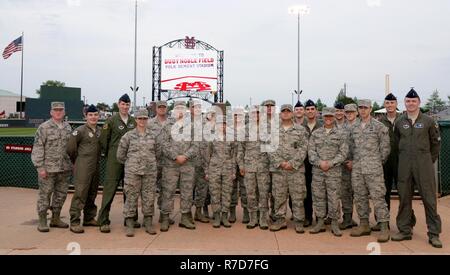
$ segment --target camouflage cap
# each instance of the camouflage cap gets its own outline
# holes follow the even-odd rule
[[[366,99],[360,99],[362,100],[358,100],[358,107],[366,107],[370,108],[372,106],[371,101],[372,100]]]
[[[51,107],[52,111],[54,109],[65,109],[65,103],[63,102],[51,102]]]
[[[190,99],[189,102],[189,106],[192,107],[200,105],[201,106],[202,104],[200,100],[192,99]]]
[[[281,112],[283,112],[285,110],[289,110],[291,113],[293,110],[293,108],[291,104],[283,104],[281,107]]]
[[[344,110],[345,108],[345,112],[357,112],[357,105],[353,103],[345,105]]]
[[[263,106],[267,106],[271,105],[272,106],[276,106],[276,104],[275,100],[270,99],[268,100],[263,101],[261,105]]]
[[[156,107],[164,106],[167,107],[167,101],[161,100],[156,102]]]
[[[175,101],[174,104],[174,108],[180,106],[186,107],[186,103],[183,101]]]
[[[331,107],[324,107],[322,110],[322,116],[335,116],[335,110],[336,112],[335,108]]]
[[[140,108],[140,109],[136,111],[135,116],[137,118],[144,117],[148,118],[148,110],[145,108]]]

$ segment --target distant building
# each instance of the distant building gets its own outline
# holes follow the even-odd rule
[[[443,121],[450,121],[450,107],[446,107],[448,108],[444,110],[440,112],[439,112],[433,116],[437,117],[438,120]]]
[[[18,107],[20,100],[20,95],[14,93],[9,91],[3,90],[0,89],[0,118],[8,118],[11,116],[19,117],[19,113],[16,108]],[[27,98],[23,96],[23,102]]]

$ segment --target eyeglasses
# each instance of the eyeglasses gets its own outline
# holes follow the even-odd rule
[[[138,117],[137,120],[148,120],[148,118],[146,117]]]

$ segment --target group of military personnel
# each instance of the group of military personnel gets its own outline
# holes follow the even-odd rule
[[[294,106],[287,104],[282,105],[279,114],[275,113],[275,100],[266,100],[259,106],[251,106],[247,116],[243,111],[234,113],[231,121],[217,109],[212,109],[203,117],[201,101],[190,100],[188,113],[185,102],[176,101],[170,118],[166,101],[156,101],[156,116],[150,119],[148,109],[138,109],[133,116],[129,115],[130,99],[125,93],[118,101],[119,112],[108,119],[102,127],[98,126],[99,112],[93,104],[86,111],[86,124],[73,130],[64,119],[64,103],[52,102],[50,119],[37,129],[32,155],[32,160],[39,174],[39,197],[37,205],[40,232],[48,232],[47,213],[50,208],[52,215],[50,227],[69,228],[59,217],[66,198],[70,179],[73,174],[75,190],[70,207],[70,231],[83,234],[83,226],[97,226],[102,233],[111,232],[109,214],[118,186],[124,185],[124,204],[123,213],[127,236],[132,237],[141,225],[138,221],[138,201],[140,196],[145,232],[156,235],[153,223],[156,196],[159,212],[160,232],[166,232],[174,222],[174,198],[177,187],[180,194],[180,228],[195,229],[195,221],[209,223],[211,218],[213,228],[230,227],[236,220],[236,207],[240,196],[244,213],[242,221],[249,230],[258,227],[263,230],[278,231],[287,228],[287,209],[289,204],[296,233],[302,234],[315,223],[309,232],[314,235],[325,231],[329,223],[333,236],[341,237],[343,230],[352,228],[350,235],[354,237],[370,235],[372,231],[380,231],[377,242],[411,240],[415,221],[412,203],[414,188],[418,189],[424,203],[430,245],[440,248],[441,219],[437,213],[436,189],[433,164],[439,155],[440,145],[439,127],[434,120],[420,112],[420,96],[412,89],[405,97],[406,114],[397,114],[397,98],[391,93],[385,99],[386,114],[379,121],[371,116],[371,100],[360,100],[355,104],[336,103],[334,108],[324,107],[320,122],[316,104],[310,99],[303,105],[300,101]],[[397,222],[398,233],[390,236],[390,194],[394,184],[397,188],[400,200]],[[99,163],[102,155],[107,159],[100,211],[95,204],[99,181]],[[373,205],[376,223],[371,228],[369,221],[371,210],[369,199]],[[352,219],[354,205],[359,218],[359,225]],[[209,204],[212,211],[212,218],[209,213]],[[194,216],[191,208],[195,205]]]

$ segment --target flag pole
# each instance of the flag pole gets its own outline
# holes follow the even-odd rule
[[[21,82],[20,99],[20,106],[19,104],[20,112],[20,117],[18,118],[22,119],[23,107],[23,72],[24,54],[24,32],[22,32],[22,43],[21,60]]]

